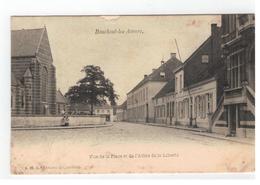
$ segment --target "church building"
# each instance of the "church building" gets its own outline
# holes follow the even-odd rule
[[[53,59],[47,32],[46,28],[33,29],[29,29],[13,30],[11,32],[11,111],[12,115],[52,115],[56,114],[56,83],[55,68],[53,64]]]

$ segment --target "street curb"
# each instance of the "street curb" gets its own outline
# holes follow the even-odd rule
[[[224,140],[237,143],[243,144],[250,145],[254,146],[255,144],[250,142],[242,141],[240,141],[229,138],[216,136],[215,135],[211,135],[200,133],[202,134],[196,133],[192,133],[195,135],[197,135],[207,137],[218,139]]]
[[[150,126],[155,126],[162,127],[171,128],[183,130],[194,132],[198,132],[201,133],[206,132],[206,130],[202,130],[190,128],[185,128],[174,126],[161,125],[153,124],[146,124]]]
[[[240,141],[230,138],[229,138],[213,135],[209,135],[208,132],[201,130],[194,129],[190,128],[184,128],[172,126],[162,125],[152,124],[148,124],[146,125],[152,126],[163,127],[177,129],[193,132],[192,134],[201,136],[213,138],[218,139],[224,140],[237,143],[249,145],[253,145],[253,146],[256,144],[249,142],[244,141]]]
[[[92,128],[96,128],[109,127],[114,125],[112,124],[104,124],[100,125],[89,125],[73,126],[61,126],[45,127],[14,127],[10,129],[18,131],[21,130],[53,130],[70,129],[75,129]]]

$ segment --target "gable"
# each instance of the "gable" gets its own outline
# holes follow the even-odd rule
[[[39,28],[41,29],[31,29],[13,30],[11,32],[11,56],[14,57],[22,57],[35,56],[39,43],[41,39],[41,36],[44,30],[44,28]]]
[[[156,69],[149,75],[139,82],[128,94],[136,90],[142,86],[149,81],[158,81],[167,82],[171,80],[174,76],[173,70],[182,65],[182,62],[177,59],[178,58],[173,57]],[[162,78],[160,73],[163,72],[165,73],[165,77]]]
[[[52,63],[53,59],[52,60],[52,55],[49,41],[47,31],[45,28],[44,31],[41,37],[41,39],[39,43],[39,45],[37,49],[36,54],[37,58],[40,59],[41,62],[48,63]]]
[[[211,43],[212,37],[209,37],[192,55],[188,58],[184,64],[184,68],[183,66],[184,72],[184,87],[197,83],[206,79],[212,77],[213,74],[209,74],[209,68],[211,61],[212,63],[211,52]],[[207,63],[203,63],[202,60],[202,56],[205,56],[203,55],[208,55],[209,59],[209,62]]]
[[[166,84],[164,86],[155,96],[154,98],[158,98],[163,97],[166,95],[175,91],[175,80],[174,78],[172,79]]]

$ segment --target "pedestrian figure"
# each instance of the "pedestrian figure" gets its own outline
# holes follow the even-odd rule
[[[63,117],[61,121],[62,122],[62,126],[69,126],[69,119],[68,115],[64,109],[62,112],[63,113]]]

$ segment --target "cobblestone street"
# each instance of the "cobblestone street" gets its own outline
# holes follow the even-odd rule
[[[217,172],[254,171],[254,145],[248,145],[197,135],[192,132],[177,129],[151,126],[133,123],[114,123],[113,126],[100,128],[68,129],[46,130],[12,130],[12,154],[11,158],[12,172],[17,174],[30,173],[95,173],[100,172],[105,173],[114,172],[156,172]]]

